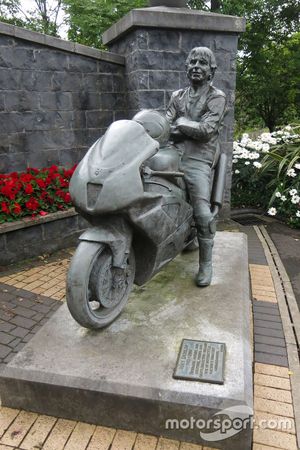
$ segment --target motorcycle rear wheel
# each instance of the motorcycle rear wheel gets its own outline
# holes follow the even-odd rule
[[[133,249],[127,259],[127,266],[124,270],[112,268],[112,254],[108,246],[100,243],[81,241],[71,261],[67,279],[67,304],[71,314],[76,321],[84,327],[92,329],[97,329],[105,327],[114,321],[121,312],[125,306],[132,288],[135,275],[135,261]]]

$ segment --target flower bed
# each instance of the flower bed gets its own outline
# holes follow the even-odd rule
[[[74,171],[76,166],[70,169],[59,168],[55,165],[50,166],[52,167],[39,169],[33,168],[28,168],[26,172],[20,173],[15,172],[8,174],[0,174],[0,223],[17,221],[26,216],[36,217],[37,216],[44,216],[51,213],[69,208],[72,206],[71,198],[68,189],[70,179]]]
[[[250,138],[248,134],[244,134],[240,141],[234,142],[233,159],[232,202],[232,207],[246,207],[262,208],[272,216],[277,215],[295,228],[300,228],[300,142],[299,127],[288,126],[283,129],[270,133],[263,133],[254,140]]]

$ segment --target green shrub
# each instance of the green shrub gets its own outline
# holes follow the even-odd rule
[[[248,207],[261,208],[267,211],[269,215],[277,215],[293,227],[300,228],[300,137],[299,133],[300,125],[296,126],[289,126],[271,133],[262,133],[254,140],[250,138],[248,134],[244,134],[241,140],[234,142],[233,161],[232,200],[232,206],[242,208]]]

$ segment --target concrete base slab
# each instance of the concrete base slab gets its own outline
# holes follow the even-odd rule
[[[150,282],[142,287],[136,287],[125,310],[113,324],[104,330],[90,331],[80,327],[72,318],[64,304],[38,333],[2,372],[0,382],[2,405],[99,424],[164,436],[230,450],[251,449],[251,431],[249,425],[238,434],[232,428],[220,437],[221,433],[214,434],[200,434],[199,426],[225,408],[234,408],[223,413],[232,417],[243,417],[242,413],[253,406],[252,389],[252,343],[250,325],[250,300],[246,236],[240,233],[221,232],[216,235],[214,251],[214,274],[211,286],[201,289],[194,286],[193,278],[197,270],[197,252],[181,254]],[[226,343],[225,383],[221,385],[174,379],[173,374],[182,338],[220,342]],[[166,427],[167,419],[185,420],[180,423],[174,422]],[[241,414],[233,412],[241,410]]]

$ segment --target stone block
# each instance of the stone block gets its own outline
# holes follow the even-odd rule
[[[179,72],[171,71],[153,71],[149,72],[149,89],[166,89],[166,87],[174,91],[174,90],[178,90],[180,87],[180,83]]]
[[[33,151],[36,149],[52,149],[54,150],[62,148],[69,147],[73,145],[75,140],[74,136],[74,132],[71,130],[57,129],[55,130],[37,130],[25,133],[25,140],[24,147],[29,149]]]
[[[120,73],[120,74],[124,73],[125,67],[124,68],[125,63],[125,59],[124,61],[124,65],[118,64],[116,64],[102,60],[100,61],[98,61],[98,72],[100,73],[107,74],[116,73]]]
[[[33,111],[39,109],[39,97],[37,92],[23,91],[13,91],[5,94],[5,99],[6,111],[9,112],[13,111],[18,112]]]
[[[25,154],[23,153],[12,153],[10,154],[2,155],[0,159],[0,172],[3,173],[7,173],[13,171],[19,171],[23,170],[26,165],[26,161]]]
[[[82,74],[75,72],[54,72],[51,78],[52,88],[53,91],[60,91],[75,92],[80,91],[83,85],[82,76]]]
[[[40,105],[41,109],[52,110],[70,110],[73,108],[72,101],[72,96],[70,93],[58,92],[41,92],[39,95],[40,101]]]
[[[0,91],[3,90],[18,90],[21,84],[20,85],[21,77],[21,73],[20,71],[7,68],[2,68],[0,71]]]
[[[178,53],[170,52],[163,52],[163,70],[168,70],[183,71],[185,66],[185,63],[187,55],[186,52],[181,51],[178,55]]]
[[[40,226],[36,225],[30,227],[12,231],[6,235],[7,244],[7,248],[12,252],[18,253],[25,245],[30,245],[42,240],[42,231]]]
[[[150,90],[146,91],[140,91],[137,93],[138,105],[138,109],[144,109],[142,108],[151,109],[157,109],[164,110],[165,108],[165,104],[164,91],[162,90]]]
[[[28,165],[32,167],[37,167],[39,168],[44,167],[48,167],[53,164],[58,164],[59,162],[59,151],[54,149],[48,150],[45,149],[43,152],[39,151],[31,151],[28,155],[27,159],[26,160]],[[37,148],[33,150],[38,150]]]
[[[64,304],[1,373],[2,405],[113,427],[121,427],[143,433],[162,435],[167,438],[195,442],[205,446],[209,443],[200,437],[198,429],[166,429],[165,420],[175,418],[189,420],[193,417],[207,420],[224,408],[241,405],[252,408],[252,367],[250,317],[250,300],[246,238],[239,233],[217,233],[214,257],[214,273],[212,285],[200,291],[194,284],[193,277],[197,267],[197,255],[192,253],[180,255],[147,285],[134,291],[125,310],[115,322],[105,329],[97,331],[84,330],[73,321]],[[225,381],[223,385],[177,380],[172,377],[182,337],[226,343]],[[247,429],[233,437],[208,444],[228,450],[250,450],[252,431]],[[222,304],[222,314],[215,313]],[[231,327],[234,315],[235,326]]]
[[[4,111],[5,107],[4,98],[5,98],[4,93],[0,93],[0,111]]]
[[[44,241],[48,241],[58,239],[62,239],[66,237],[70,234],[77,230],[77,216],[65,218],[64,219],[58,220],[51,222],[42,225],[43,229],[43,235]]]
[[[181,34],[181,49],[186,55],[187,56],[189,52],[192,48],[200,46],[204,46],[209,48],[213,51],[213,40],[215,36],[215,33],[207,31],[208,32],[196,32],[193,30],[187,31],[182,29]]]
[[[56,51],[53,49],[50,50],[46,48],[42,48],[34,51],[34,58],[35,66],[38,70],[55,71],[63,71],[69,69],[69,57],[67,53]]]
[[[90,128],[104,128],[109,126],[113,121],[113,115],[112,111],[87,111],[86,113],[87,127]]]
[[[33,66],[35,66],[34,49],[22,48],[16,46],[13,50],[9,47],[0,47],[0,67],[6,67],[14,69],[12,70],[19,69],[25,70],[28,69],[32,69]]]
[[[112,75],[108,74],[102,74],[96,73],[94,74],[88,74],[84,76],[83,81],[83,85],[85,90],[88,91],[95,93],[96,92],[112,92],[113,90],[113,80]]]
[[[130,91],[141,90],[145,90],[149,88],[149,71],[143,70],[139,70],[134,72],[130,72],[130,74],[128,74],[128,88]]]
[[[113,92],[118,92],[125,93],[127,86],[126,81],[126,77],[122,74],[116,74],[112,76],[113,82]]]
[[[113,117],[114,117],[113,120],[122,120],[131,118],[133,116],[130,116],[127,110],[118,110],[120,111],[115,111]],[[127,99],[127,94],[126,97]]]
[[[91,110],[100,109],[101,104],[100,101],[101,98],[99,93],[95,91],[96,92],[90,92],[86,89],[83,89],[81,92],[77,93],[72,93],[72,101],[73,107],[75,110]]]
[[[18,86],[21,86],[25,90],[42,92],[51,90],[51,82],[52,72],[45,72],[30,70],[24,71],[19,72],[19,76],[20,80],[19,81]]]
[[[167,29],[169,30],[159,29],[152,29],[148,31],[148,46],[149,50],[156,50],[160,51],[164,50],[178,52],[180,51],[180,32],[178,31]]]
[[[125,96],[121,93],[104,93],[102,94],[101,95],[101,104],[102,110],[110,110],[112,111],[121,109],[122,110],[126,109],[127,104],[126,106]]]
[[[12,47],[16,45],[16,41],[13,37],[13,33],[12,31],[11,36],[2,34],[0,36],[0,47],[5,46],[3,47],[10,46]],[[7,24],[1,23],[1,27],[2,25],[6,26],[4,25],[10,26]]]
[[[163,53],[156,51],[137,51],[127,57],[126,64],[128,74],[129,73],[138,70],[142,69],[147,70],[162,70],[163,64]]]
[[[72,55],[68,55],[68,70],[75,72],[86,73],[93,72],[97,72],[98,65],[98,61],[94,59],[86,57],[82,57],[78,55],[74,54],[74,55],[70,54]]]
[[[74,148],[64,148],[59,151],[59,164],[64,167],[68,167],[72,166],[76,163],[78,163],[80,159],[78,151],[78,149]]]
[[[84,111],[74,111],[73,113],[72,128],[78,129],[76,128],[86,128],[87,123],[86,118],[86,112]]]

